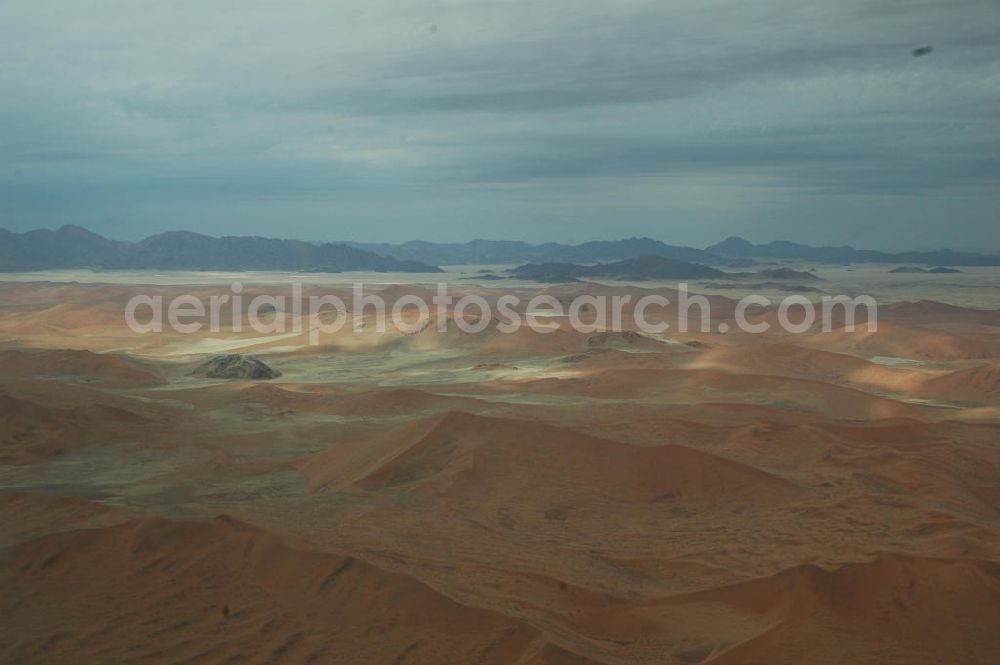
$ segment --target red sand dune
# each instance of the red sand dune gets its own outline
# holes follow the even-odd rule
[[[158,386],[167,383],[160,373],[133,359],[118,354],[100,354],[84,350],[60,349],[33,349],[29,350],[0,350],[0,376],[26,378],[49,377],[78,379],[98,385],[121,388]]]
[[[819,380],[839,380],[848,375],[867,367],[871,364],[854,356],[797,346],[790,343],[762,343],[758,344],[741,344],[729,346],[718,346],[688,355],[684,364],[693,368],[712,368],[724,371],[797,377]]]
[[[119,315],[134,286],[0,285],[0,338],[0,470],[7,487],[33,490],[0,492],[0,662],[21,663],[466,663],[559,664],[996,663],[1000,652],[1000,450],[997,439],[1000,392],[1000,314],[924,302],[881,307],[880,330],[799,335],[687,334],[672,341],[630,333],[576,333],[565,324],[550,335],[422,331],[413,335],[341,332],[316,349],[285,338],[273,358],[286,375],[274,383],[213,383],[187,378],[187,361],[154,357],[203,339],[176,335],[131,338]],[[565,301],[578,294],[676,295],[668,290],[572,284],[542,290]],[[128,348],[138,356],[12,348],[19,342],[30,347]],[[226,292],[225,287],[140,287],[158,294]],[[386,290],[393,297],[428,291],[401,285]],[[714,314],[728,317],[733,301],[719,297]],[[871,362],[872,356],[898,356],[922,363]],[[495,301],[502,289],[466,289]],[[261,525],[210,517],[225,512]],[[518,290],[524,304],[538,289]],[[245,294],[274,290],[259,284]]]
[[[740,615],[766,619],[765,628],[743,642],[717,650],[706,662],[725,665],[779,662],[814,663],[871,662],[907,664],[952,662],[956,658],[965,663],[995,663],[996,636],[1000,634],[1000,564],[985,561],[931,559],[884,553],[870,562],[848,564],[831,571],[805,564],[768,577],[721,588],[670,598],[668,605],[706,607],[717,606]],[[733,616],[728,618],[732,625],[738,625]]]
[[[252,403],[298,413],[355,416],[397,416],[406,414],[418,416],[458,409],[475,410],[489,405],[472,397],[441,395],[425,390],[410,388],[382,388],[371,390],[350,390],[330,384],[292,384],[279,385],[268,383],[222,383],[187,390],[167,393],[172,398],[191,402],[199,406],[216,408],[228,405]]]
[[[930,378],[922,382],[915,388],[914,393],[923,397],[978,403],[996,404],[1000,399],[1000,363],[989,364],[973,367]]]
[[[455,412],[425,423],[420,429],[410,426],[390,438],[397,443],[393,453],[380,446],[371,466],[354,483],[364,489],[431,485],[435,491],[457,494],[491,492],[517,493],[525,489],[545,493],[552,491],[597,495],[624,502],[643,502],[673,499],[708,502],[735,500],[773,502],[798,496],[800,491],[787,481],[757,469],[687,447],[668,444],[653,447],[637,446],[601,439],[570,430],[523,421],[485,417]],[[340,455],[336,447],[299,467],[312,483],[321,485]]]
[[[811,411],[839,418],[876,418],[903,417],[915,414],[916,407],[891,399],[875,396],[859,390],[819,381],[767,375],[729,372],[705,369],[624,369],[614,368],[579,377],[542,379],[517,383],[516,389],[559,395],[573,395],[605,399],[633,399],[661,401],[667,403],[743,402],[753,404],[778,406],[785,409]]]
[[[53,532],[86,527],[111,525],[129,519],[128,511],[76,497],[61,496],[27,491],[0,492],[0,547],[35,538]]]
[[[142,417],[129,411],[107,405],[94,405],[63,408],[13,396],[0,390],[0,464],[25,464],[36,463],[91,441],[102,431],[110,431],[123,425],[133,425],[143,421]]]
[[[94,662],[176,663],[196,660],[200,662],[435,663],[509,663],[544,652],[546,642],[533,627],[493,612],[462,605],[414,579],[381,569],[356,559],[317,551],[295,541],[225,517],[208,522],[182,522],[148,518],[110,527],[56,533],[0,551],[0,612],[5,618],[0,645],[7,658],[21,663]]]
[[[949,402],[961,401],[969,403],[995,403],[1000,395],[1000,367],[994,362],[979,366],[948,372],[939,370],[931,371],[918,367],[888,367],[850,355],[800,347],[785,343],[765,344],[751,346],[743,345],[715,348],[686,356],[680,365],[689,368],[712,368],[732,372],[743,372],[792,377],[831,382],[860,388],[877,392]]]
[[[88,330],[121,332],[126,335],[129,331],[124,320],[124,304],[114,303],[101,307],[92,305],[73,303],[62,303],[40,310],[27,310],[6,315],[0,324],[0,330],[8,332],[24,334],[78,334]]]
[[[887,318],[897,321],[913,321],[926,323],[942,323],[951,325],[956,323],[971,324],[997,325],[1000,321],[1000,311],[963,307],[930,300],[922,300],[914,302],[907,301],[880,305],[879,310],[880,317]]]
[[[842,328],[797,338],[796,343],[822,349],[867,357],[880,356],[897,357],[922,360],[960,360],[993,358],[1000,355],[1000,342],[981,338],[934,330],[916,325],[879,320],[877,332],[869,332],[866,326],[860,324],[853,332]]]

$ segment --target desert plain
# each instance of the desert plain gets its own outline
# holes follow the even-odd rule
[[[136,293],[206,297],[227,290],[234,275],[194,273],[8,275],[0,286],[0,657],[3,663],[447,663],[550,664],[997,663],[1000,652],[1000,270],[983,268],[956,275],[898,275],[826,267],[822,289],[878,296],[878,330],[783,332],[719,334],[717,324],[733,320],[735,292],[704,284],[712,303],[712,331],[648,335],[632,329],[580,333],[555,316],[552,333],[438,332],[435,324],[414,333],[347,329],[309,345],[306,333],[136,333],[123,324],[124,303]],[[667,294],[670,285],[613,283],[546,285],[478,281],[472,268],[447,274],[457,294],[500,295]],[[224,353],[251,354],[282,374],[268,381],[216,380],[190,374],[205,359]],[[345,293],[350,276],[241,275],[247,294],[271,292],[300,277],[309,292]],[[387,298],[429,293],[431,281],[384,274],[370,289]],[[773,321],[772,308],[753,316]]]

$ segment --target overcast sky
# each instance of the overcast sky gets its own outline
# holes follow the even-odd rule
[[[674,243],[704,246],[728,235],[881,248],[951,247],[1000,250],[1000,3],[996,0],[661,0],[656,2],[565,0],[310,0],[259,2],[248,0],[3,0],[0,4],[0,225],[16,231],[74,222],[115,238],[134,239],[167,229],[332,240],[468,240],[476,237],[570,242],[644,235]],[[933,45],[931,54],[914,58],[912,50]]]

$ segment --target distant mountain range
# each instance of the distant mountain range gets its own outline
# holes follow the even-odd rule
[[[732,268],[750,266],[759,261],[792,260],[840,264],[880,262],[937,266],[1000,266],[1000,255],[955,252],[951,250],[891,253],[842,247],[816,247],[784,241],[756,245],[736,236],[704,249],[672,245],[649,238],[632,238],[610,241],[593,241],[575,245],[552,243],[535,245],[519,241],[474,240],[466,243],[437,243],[414,241],[398,244],[370,243],[319,243],[248,236],[215,237],[184,231],[162,233],[134,243],[111,240],[77,226],[65,226],[57,230],[36,230],[18,234],[0,228],[0,272],[72,268],[190,270],[271,270],[321,272],[365,271],[388,272],[440,272],[439,265],[474,264],[478,265],[519,264],[573,265],[618,262],[630,259],[654,257],[692,264]]]
[[[57,230],[38,230],[17,234],[0,228],[0,272],[52,269],[87,268],[106,269],[215,270],[269,270],[323,272],[363,271],[386,272],[441,272],[439,268],[416,261],[387,257],[344,244],[316,243],[247,236],[227,236],[218,238],[185,231],[175,231],[152,236],[136,243],[114,241],[77,226],[64,226]]]
[[[960,270],[952,268],[938,266],[927,269],[911,266],[901,266],[889,271],[890,273],[929,274],[953,274],[960,273]]]
[[[692,247],[670,245],[657,240],[635,237],[612,241],[593,241],[575,245],[552,243],[534,245],[520,241],[475,240],[465,243],[436,243],[413,241],[400,244],[348,243],[354,247],[403,260],[411,260],[440,265],[484,265],[536,263],[540,262],[589,263],[615,261],[644,256],[654,256],[683,261],[713,265],[739,266],[751,263],[743,259],[723,256]]]
[[[534,245],[519,241],[474,240],[463,244],[414,241],[398,244],[374,243],[347,243],[355,247],[403,260],[413,260],[438,265],[478,264],[571,263],[581,264],[618,261],[631,258],[655,256],[692,263],[725,267],[748,267],[758,261],[797,260],[836,264],[881,262],[888,263],[924,263],[929,265],[1000,266],[1000,255],[966,253],[947,250],[894,253],[855,249],[849,246],[837,247],[816,247],[784,241],[777,241],[762,245],[755,245],[739,237],[731,237],[705,249],[672,245],[649,238],[633,238],[611,241],[594,241],[576,245],[553,243]]]
[[[582,278],[597,278],[639,281],[661,279],[697,279],[726,276],[726,273],[707,266],[658,256],[643,256],[610,263],[603,263],[595,265],[584,265],[561,263],[528,264],[512,269],[509,274],[514,278],[553,283],[578,281]]]
[[[589,278],[615,279],[629,281],[666,280],[698,280],[723,277],[738,279],[752,278],[776,280],[823,281],[813,273],[782,267],[762,270],[758,272],[726,272],[704,265],[655,256],[642,256],[615,262],[586,265],[563,263],[550,263],[527,264],[506,271],[511,278],[553,283],[577,281]],[[785,289],[789,284],[782,284]],[[771,281],[770,286],[777,284]],[[797,289],[805,288],[798,285]]]
[[[795,280],[816,281],[822,279],[810,272],[799,271],[788,268],[775,268],[762,270],[752,275],[756,277],[773,279],[786,280],[790,279]]]
[[[817,247],[785,241],[774,241],[767,244],[755,245],[742,238],[733,236],[721,242],[706,248],[707,252],[720,256],[745,259],[787,259],[839,264],[860,263],[921,263],[938,266],[1000,266],[1000,255],[993,255],[957,252],[949,249],[930,251],[891,253],[869,250],[860,250],[849,246],[835,247]]]

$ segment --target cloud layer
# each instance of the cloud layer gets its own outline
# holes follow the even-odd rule
[[[994,0],[847,2],[692,0],[648,2],[359,0],[276,2],[192,1],[162,3],[7,0],[0,9],[0,225],[17,230],[75,222],[123,239],[171,228],[323,239],[376,240],[502,238],[575,241],[643,234],[684,244],[708,244],[727,234],[889,248],[944,246],[1000,249],[1000,43],[995,38],[1000,8]],[[933,44],[933,53],[917,59],[912,50]]]

